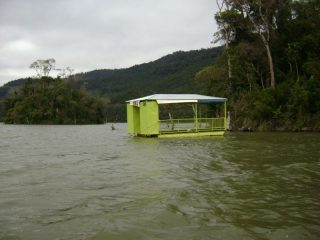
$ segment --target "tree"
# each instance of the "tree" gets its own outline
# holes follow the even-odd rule
[[[216,0],[216,3],[218,7],[218,13],[216,13],[215,17],[218,27],[219,31],[215,33],[215,42],[223,41],[224,42],[225,50],[227,54],[228,75],[228,78],[231,79],[232,77],[232,69],[231,58],[229,50],[229,45],[231,41],[233,31],[232,30],[232,24],[230,24],[230,18],[233,13],[230,10],[229,4],[227,0]]]
[[[30,65],[30,68],[35,70],[38,78],[49,76],[50,71],[53,69],[54,69],[55,59],[51,58],[50,59],[42,60],[40,60],[40,59],[34,62]]]
[[[238,127],[250,125],[254,128],[269,130],[279,127],[286,129],[293,129],[300,130],[305,127],[320,129],[320,96],[319,92],[320,80],[320,33],[319,29],[320,15],[320,0],[303,0],[299,1],[283,0],[216,0],[218,7],[215,17],[219,30],[215,34],[216,42],[222,42],[225,50],[218,61],[211,66],[205,68],[196,75],[198,82],[206,83],[210,94],[223,93],[229,100],[229,108],[233,113],[233,121]],[[232,86],[231,91],[222,92],[231,76],[232,78]]]
[[[49,77],[43,77],[40,79],[28,79],[24,85],[12,96],[7,97],[4,101],[4,115],[3,119],[5,123],[24,124],[91,124],[89,123],[100,124],[105,122],[105,107],[101,99],[91,96],[87,91],[72,88],[69,84],[59,78],[54,79]],[[48,84],[43,85],[43,81]]]
[[[259,0],[234,0],[240,6],[241,10],[250,21],[253,28],[253,31],[259,35],[266,50],[269,67],[270,79],[271,87],[274,88],[276,83],[274,67],[273,58],[270,46],[271,40],[271,36],[273,28],[273,21],[274,21],[277,8],[277,0],[263,0],[265,1]]]
[[[55,70],[59,72],[58,75],[58,77],[65,78],[69,78],[73,73],[74,71],[75,70],[69,67],[65,67],[67,68],[58,68],[60,69],[56,68]]]

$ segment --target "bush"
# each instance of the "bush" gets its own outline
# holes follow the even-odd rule
[[[63,81],[59,78],[55,79],[47,77],[43,77],[42,79],[29,79],[22,87],[19,92],[15,92],[13,96],[9,97],[4,100],[4,115],[3,119],[5,123],[18,124],[100,124],[105,122],[105,108],[103,103],[100,99],[90,96],[85,90],[72,88],[71,85]]]

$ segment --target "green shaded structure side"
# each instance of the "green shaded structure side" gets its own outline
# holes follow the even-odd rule
[[[127,123],[128,133],[133,134],[140,134],[140,112],[139,107],[134,106],[129,104],[127,104]]]
[[[140,132],[139,134],[148,136],[153,135],[158,135],[159,133],[159,121],[158,123],[159,118],[159,114],[158,103],[155,101],[146,101],[141,103],[139,107],[140,113]]]

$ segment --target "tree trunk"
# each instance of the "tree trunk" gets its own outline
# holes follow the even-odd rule
[[[232,77],[232,68],[231,57],[229,51],[230,33],[230,29],[227,29],[229,28],[225,26],[227,25],[222,24],[222,29],[224,36],[225,45],[225,49],[227,56],[228,75],[228,77],[229,81]],[[220,4],[218,0],[216,0],[216,3],[218,7],[220,15],[222,13],[224,8],[227,10],[229,10],[229,5],[227,1],[223,0],[222,1]],[[230,82],[229,83],[231,88],[231,82]]]
[[[227,32],[226,35],[226,44],[225,49],[226,47],[227,59],[228,71],[228,75],[229,81],[232,77],[232,70],[231,59],[229,51],[229,37],[227,36]]]
[[[260,76],[261,85],[263,89],[265,88],[262,74]]]
[[[232,69],[231,58],[229,53],[227,53],[227,56],[228,60],[227,58],[228,70],[228,75],[229,81],[232,77]]]
[[[275,78],[273,61],[269,43],[270,41],[270,26],[266,16],[262,13],[262,2],[261,0],[257,2],[259,13],[258,11],[259,16],[263,23],[262,25],[255,21],[253,17],[250,14],[249,10],[245,11],[249,19],[253,25],[253,26],[257,32],[260,36],[265,47],[267,52],[267,56],[269,65],[270,79],[270,84],[273,89],[275,88]],[[251,7],[250,2],[246,1],[244,2]],[[266,37],[264,34],[265,31]],[[264,29],[264,31],[261,30]]]
[[[273,89],[275,88],[275,79],[274,68],[272,56],[269,44],[269,42],[267,39],[269,39],[269,30],[267,30],[267,38],[264,35],[260,30],[257,25],[253,20],[253,19],[249,17],[249,18],[253,24],[255,28],[259,34],[266,49],[268,61],[269,66],[270,78],[270,84]]]
[[[295,59],[295,65],[297,78],[297,82],[299,82],[300,78],[299,75],[299,71],[297,62]]]
[[[275,79],[274,68],[271,52],[269,45],[266,41],[265,44],[264,44],[266,48],[268,59],[269,66],[270,76],[271,86],[274,90],[275,86]]]

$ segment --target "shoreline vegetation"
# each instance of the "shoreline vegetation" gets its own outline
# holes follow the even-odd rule
[[[289,1],[291,0],[269,1],[237,0],[217,0],[219,11],[214,15],[219,29],[215,34],[215,42],[220,42],[224,47],[223,51],[212,66],[205,68],[196,75],[197,81],[207,81],[208,94],[227,97],[229,106],[232,128],[238,130],[273,131],[320,131],[320,29],[318,24],[320,20],[320,0]]]
[[[24,83],[19,91],[15,91],[11,96],[5,99],[3,103],[4,107],[3,122],[7,124],[103,124],[105,121],[105,117],[104,104],[98,97],[94,97],[88,94],[86,90],[82,89],[77,89],[74,87],[72,82],[65,82],[59,78],[43,77],[39,79],[27,79],[26,83]]]
[[[217,0],[219,11],[215,14],[218,30],[214,36],[214,42],[220,43],[221,47],[184,52],[180,51],[165,56],[155,61],[123,69],[105,70],[95,70],[90,72],[75,74],[63,79],[58,78],[24,79],[11,82],[0,88],[0,99],[3,103],[2,118],[5,123],[54,124],[71,124],[104,123],[108,118],[108,122],[126,122],[125,100],[158,93],[193,93],[228,98],[227,103],[232,131],[257,131],[320,132],[320,29],[318,24],[320,20],[320,0],[312,0],[292,1],[288,0],[272,1],[230,0]]]

